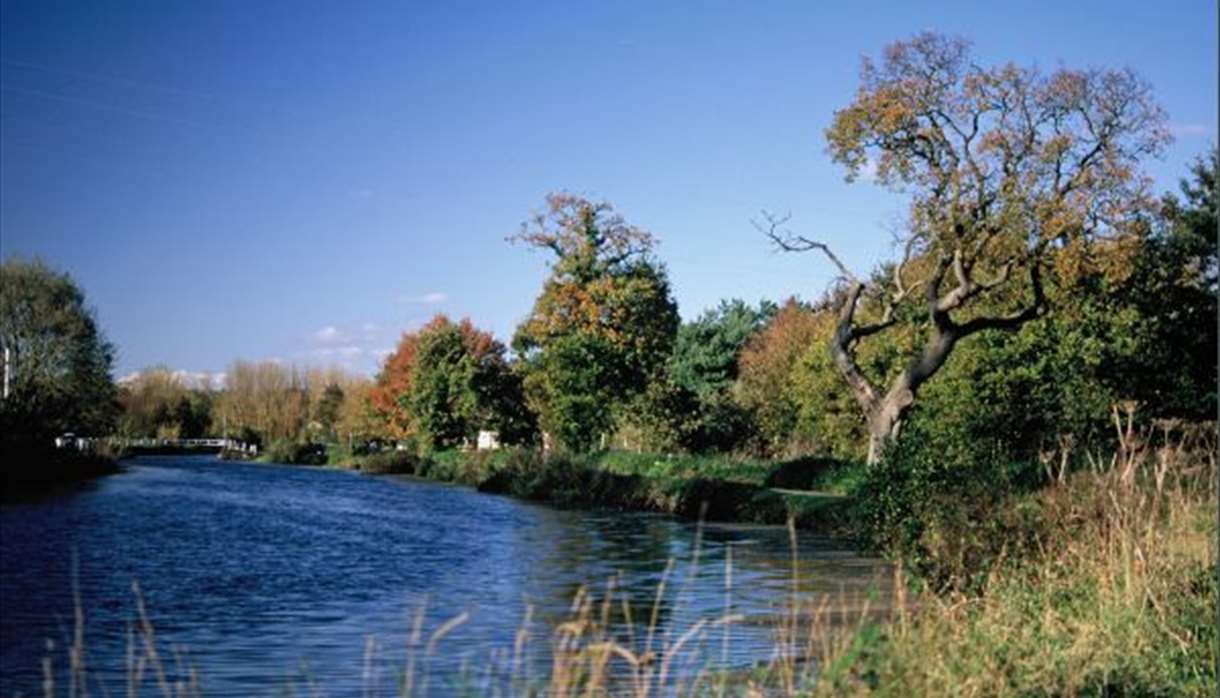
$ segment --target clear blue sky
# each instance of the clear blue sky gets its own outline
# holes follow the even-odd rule
[[[1190,160],[1217,140],[1216,2],[819,2],[557,3],[53,2],[2,2],[0,38],[0,254],[41,257],[78,279],[119,351],[117,375],[157,362],[192,371],[221,370],[234,357],[321,363],[340,361],[372,373],[377,352],[437,311],[470,318],[505,339],[528,310],[545,275],[545,258],[503,241],[551,190],[566,189],[609,199],[630,220],[657,233],[684,318],[729,297],[816,296],[832,276],[823,259],[774,254],[748,222],[762,208],[792,212],[795,227],[835,243],[848,262],[864,270],[889,252],[887,227],[903,208],[897,196],[866,183],[847,185],[825,154],[821,132],[855,89],[860,57],[925,28],[968,37],[982,63],[1010,60],[1053,67],[1132,66],[1154,85],[1178,139],[1163,160],[1149,165],[1160,189],[1173,188]]]

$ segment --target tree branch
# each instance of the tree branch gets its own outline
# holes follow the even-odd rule
[[[879,402],[878,391],[858,367],[853,350],[854,342],[863,337],[878,332],[895,323],[892,309],[888,310],[880,323],[862,327],[855,327],[855,312],[867,284],[859,280],[825,244],[795,234],[783,227],[790,218],[790,214],[779,218],[764,210],[762,214],[767,224],[752,221],[754,227],[764,233],[779,249],[789,252],[803,252],[818,250],[827,256],[847,281],[848,286],[838,311],[835,333],[830,343],[830,354],[837,368],[848,384],[857,402],[866,413],[874,411]]]
[[[856,283],[860,283],[858,279],[829,248],[826,244],[795,234],[790,230],[783,227],[791,217],[791,213],[779,218],[763,209],[762,214],[767,223],[765,226],[757,221],[751,220],[752,225],[770,239],[779,249],[789,252],[805,252],[813,250],[818,250],[824,253],[840,272],[844,278]]]
[[[1038,316],[1045,305],[1045,298],[1038,261],[1034,259],[1029,261],[1029,275],[1034,297],[1032,302],[1027,306],[1016,312],[1004,315],[979,317],[957,326],[958,333],[963,337],[977,332],[989,329],[1015,329]]]

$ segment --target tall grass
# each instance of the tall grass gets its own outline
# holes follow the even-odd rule
[[[1070,453],[1049,458],[1052,486],[1015,500],[994,514],[1024,523],[1003,528],[1009,539],[1001,544],[1000,557],[977,590],[940,592],[926,590],[917,596],[912,612],[899,603],[897,618],[865,642],[848,665],[823,677],[816,688],[819,695],[1117,695],[1214,696],[1217,690],[1217,478],[1214,430],[1174,434],[1165,424],[1158,439],[1152,430],[1137,434],[1129,414],[1115,414],[1119,448],[1107,459],[1088,456],[1089,468],[1072,474],[1064,465]],[[946,530],[928,532],[930,554],[948,567],[966,555],[960,550],[965,537]]]

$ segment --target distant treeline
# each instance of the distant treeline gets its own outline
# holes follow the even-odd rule
[[[170,439],[227,436],[257,445],[273,442],[329,442],[353,434],[367,439],[376,435],[361,412],[361,403],[372,381],[339,368],[303,368],[271,362],[236,361],[227,368],[223,385],[200,382],[163,366],[146,369],[120,383],[117,397],[123,409],[116,425],[117,433],[125,437]]]

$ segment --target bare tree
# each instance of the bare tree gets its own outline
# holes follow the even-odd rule
[[[1057,70],[1049,75],[1010,64],[987,68],[974,64],[964,40],[927,33],[888,46],[879,65],[865,58],[855,101],[837,112],[826,136],[831,157],[846,167],[849,182],[868,169],[878,183],[908,193],[911,204],[900,258],[887,273],[868,280],[857,276],[824,243],[791,232],[784,219],[767,214],[756,224],[783,251],[823,253],[842,275],[836,326],[829,352],[864,413],[869,428],[869,463],[876,463],[886,443],[897,436],[921,386],[942,367],[959,340],[987,329],[1012,330],[1037,317],[1046,306],[1042,274],[1049,256],[1068,249],[1086,252],[1095,242],[1121,234],[1124,224],[1150,204],[1147,179],[1137,173],[1141,158],[1159,153],[1168,140],[1163,111],[1152,101],[1149,87],[1129,70]],[[925,329],[921,345],[883,388],[869,379],[856,361],[855,348],[860,341],[893,328],[911,307]]]

